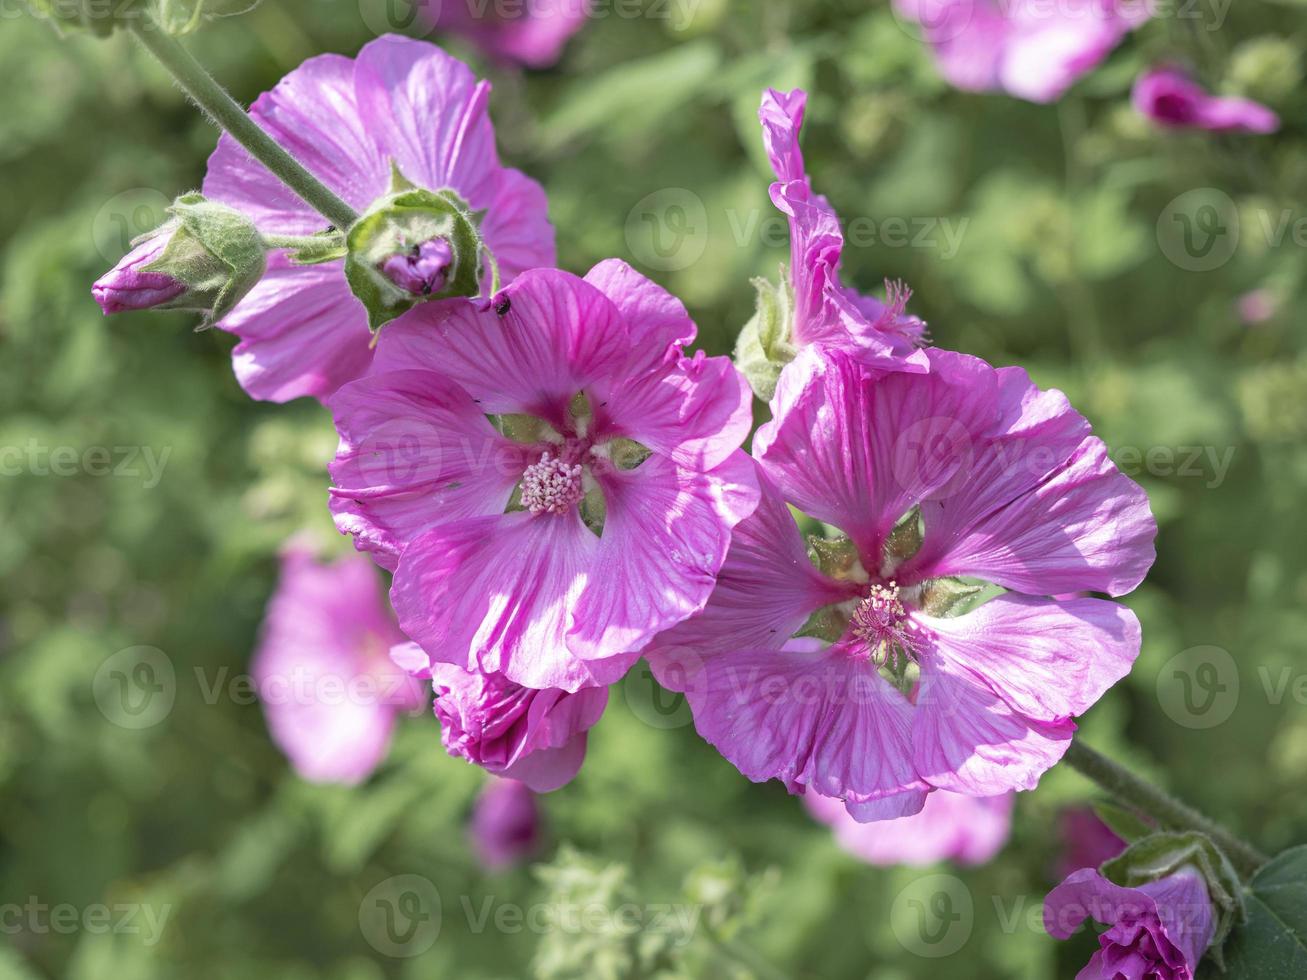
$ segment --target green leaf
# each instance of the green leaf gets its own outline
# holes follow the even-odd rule
[[[1200,976],[1213,979],[1223,976],[1229,980],[1295,980],[1307,976],[1307,846],[1300,846],[1280,854],[1256,873],[1245,895],[1248,921],[1234,930],[1224,949],[1226,970],[1223,975],[1210,963]]]

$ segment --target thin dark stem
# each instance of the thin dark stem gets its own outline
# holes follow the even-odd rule
[[[215,124],[226,131],[274,175],[337,228],[346,231],[358,218],[354,210],[310,173],[281,146],[257,125],[246,112],[178,42],[143,11],[129,21],[132,33],[170,73],[185,92]]]
[[[1107,757],[1077,741],[1073,741],[1064,759],[1067,764],[1094,782],[1120,802],[1155,819],[1159,824],[1166,828],[1198,831],[1210,837],[1226,854],[1237,869],[1246,877],[1269,859],[1255,848],[1236,837],[1223,827]]]

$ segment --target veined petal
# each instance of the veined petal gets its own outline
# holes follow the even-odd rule
[[[609,471],[597,476],[606,501],[606,521],[585,589],[581,594],[567,642],[570,649],[583,658],[605,659],[617,652],[639,651],[658,634],[704,608],[731,541],[731,530],[758,505],[753,463],[739,452],[708,474],[685,470],[666,458],[654,456],[632,471]]]
[[[913,707],[867,663],[836,649],[741,650],[707,660],[700,678],[686,691],[698,731],[747,777],[756,782],[778,778],[790,786],[860,804],[926,788],[913,771],[909,735]]]
[[[632,343],[632,359],[625,373],[635,376],[659,367],[667,360],[676,358],[680,348],[692,342],[698,331],[680,300],[620,259],[607,259],[594,266],[583,278],[612,301],[626,320]]]
[[[328,400],[342,441],[329,470],[336,485],[332,490],[331,507],[340,531],[355,535],[358,547],[374,552],[378,561],[392,570],[405,545],[436,524],[478,516],[502,514],[529,460],[523,447],[500,436],[467,393],[446,378],[431,371],[411,370],[374,375],[345,386]]]
[[[993,796],[1012,790],[1033,790],[1042,774],[1063,757],[1076,728],[1070,721],[1037,721],[1026,717],[997,695],[992,688],[958,663],[941,644],[924,652],[911,736],[917,773],[933,787],[974,796]]]
[[[1130,610],[1118,603],[1089,598],[1059,601],[1008,594],[996,597],[961,617],[940,619],[914,613],[914,618],[935,635],[935,642],[953,662],[985,682],[1008,704],[1027,717],[1053,721],[1085,713],[1113,683],[1127,675],[1140,650],[1141,634],[1138,620]]]
[[[463,520],[434,527],[404,548],[392,585],[392,601],[404,632],[422,645],[432,658],[461,666],[466,670],[502,674],[516,683],[533,688],[558,688],[569,692],[617,680],[638,656],[586,661],[573,655],[565,639],[572,626],[572,613],[586,586],[599,542],[576,514],[537,516],[524,512]]]
[[[472,301],[456,300],[420,305],[382,330],[374,371],[423,368],[441,373],[457,382],[488,414],[529,413],[558,426],[567,426],[567,408],[576,394],[620,371],[629,349],[626,323],[613,303],[600,291],[572,274],[550,269],[537,269],[524,273],[498,295],[489,310]]]

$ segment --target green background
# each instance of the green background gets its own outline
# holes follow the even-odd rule
[[[683,711],[662,714],[642,670],[616,689],[580,778],[544,800],[550,870],[484,874],[466,848],[464,825],[482,774],[444,755],[430,714],[404,720],[388,762],[360,789],[308,786],[295,778],[269,740],[259,706],[205,691],[245,671],[283,539],[308,525],[343,552],[324,507],[333,429],[317,404],[254,404],[232,380],[225,333],[194,334],[186,315],[100,316],[88,288],[172,197],[199,184],[216,135],[127,37],[59,39],[10,1],[0,12],[0,445],[8,455],[0,486],[0,902],[144,907],[168,916],[159,939],[87,928],[0,932],[0,978],[419,978],[560,977],[1069,978],[1089,956],[1089,939],[1055,945],[1030,917],[1051,883],[1059,809],[1093,796],[1083,779],[1058,769],[1018,802],[1011,844],[984,868],[872,869],[845,855],[777,784],[752,786],[696,736]],[[802,86],[812,92],[804,147],[815,186],[864,237],[845,250],[845,280],[872,292],[886,275],[907,280],[937,344],[1028,368],[1041,385],[1062,387],[1149,493],[1161,527],[1156,568],[1129,602],[1144,622],[1138,667],[1083,720],[1087,741],[1147,772],[1273,852],[1307,838],[1307,708],[1293,686],[1307,671],[1306,366],[1301,335],[1307,172],[1300,65],[1304,4],[1259,2],[1150,22],[1056,107],[955,92],[940,82],[927,54],[882,4],[651,0],[589,23],[556,70],[522,75],[486,65],[456,40],[448,45],[490,76],[502,155],[546,184],[563,267],[580,272],[607,255],[624,257],[686,299],[709,353],[727,353],[753,305],[750,276],[773,276],[787,256],[755,116],[762,88]],[[271,0],[249,15],[210,24],[186,43],[241,100],[249,100],[311,54],[354,51],[387,22],[383,0]],[[1158,136],[1128,107],[1130,81],[1149,62],[1186,60],[1211,86],[1264,98],[1286,121],[1273,137]],[[692,933],[619,935],[476,925],[481,909],[531,908],[584,895],[607,905],[676,903],[702,911]],[[158,724],[134,731],[98,709],[93,678],[111,654],[140,645],[159,648],[176,670],[176,704]],[[373,887],[403,873],[431,880],[442,898],[441,933],[421,956],[390,957],[370,943],[359,909]],[[912,899],[942,873],[972,900],[961,948],[945,957],[920,956]],[[167,464],[156,486],[144,475],[41,474],[30,448],[147,447]],[[1280,311],[1250,328],[1234,314],[1237,298],[1257,287],[1274,291]],[[1184,242],[1180,215],[1219,217],[1206,251]],[[1214,675],[1223,689],[1186,707],[1183,686]]]

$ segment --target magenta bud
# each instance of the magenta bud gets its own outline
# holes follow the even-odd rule
[[[490,870],[501,870],[519,863],[534,854],[541,841],[541,818],[535,794],[524,784],[515,780],[492,777],[475,802],[469,828],[471,842],[483,865]]]
[[[144,270],[159,259],[168,243],[169,234],[156,234],[141,242],[119,261],[117,265],[93,284],[91,293],[106,315],[135,310],[151,309],[170,302],[186,291],[186,286],[169,275]]]
[[[453,258],[453,252],[448,241],[442,238],[427,241],[407,252],[392,255],[381,264],[382,271],[391,282],[410,293],[420,296],[426,296],[444,290],[449,266]]]

